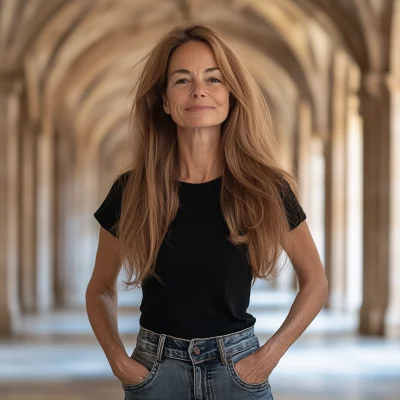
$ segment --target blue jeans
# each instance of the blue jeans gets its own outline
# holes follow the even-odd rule
[[[196,338],[191,340],[155,333],[140,326],[136,344],[131,358],[140,363],[150,370],[149,375],[139,383],[131,385],[122,384],[125,394],[125,400],[257,400],[273,400],[271,389],[268,379],[260,383],[247,383],[236,372],[234,367],[235,363],[254,352],[260,347],[258,338],[254,333],[254,325],[241,331],[225,335],[207,338]]]

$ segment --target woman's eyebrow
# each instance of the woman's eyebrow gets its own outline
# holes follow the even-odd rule
[[[175,70],[171,75],[171,76],[175,74],[176,73],[185,73],[191,75],[192,73],[191,71],[184,69],[177,69],[179,70]],[[212,68],[208,68],[204,71],[205,73],[210,72],[216,70],[221,70],[217,67],[210,67]]]

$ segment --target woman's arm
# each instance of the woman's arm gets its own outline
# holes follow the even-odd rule
[[[289,348],[301,335],[318,314],[328,299],[329,289],[324,267],[310,232],[306,221],[303,221],[297,228],[293,229],[290,233],[291,246],[290,250],[283,247],[290,259],[297,275],[299,283],[299,290],[286,319],[277,331],[259,350],[265,360],[273,360],[277,363],[282,356]]]
[[[264,382],[269,376],[287,350],[301,335],[318,314],[327,301],[329,289],[325,271],[306,221],[303,222],[290,232],[292,245],[290,250],[283,246],[291,261],[298,277],[300,289],[284,322],[272,337],[254,353],[242,359],[234,365],[239,374],[246,382],[253,383]]]
[[[117,249],[117,239],[101,227],[99,237],[99,241],[93,273],[86,290],[86,308],[89,320],[95,335],[101,346],[115,375],[120,374],[125,362],[129,357],[124,347],[118,331],[118,317],[117,310],[118,306],[117,287],[117,280],[121,267],[121,263],[118,256]]]

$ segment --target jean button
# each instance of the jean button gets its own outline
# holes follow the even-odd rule
[[[196,355],[199,355],[200,353],[200,348],[198,346],[194,346],[193,350]]]

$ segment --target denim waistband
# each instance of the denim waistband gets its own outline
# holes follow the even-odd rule
[[[194,364],[198,364],[208,360],[216,359],[220,359],[225,366],[227,362],[227,357],[244,350],[256,344],[259,346],[259,342],[257,337],[254,332],[254,325],[243,330],[225,335],[203,338],[184,339],[165,334],[159,334],[151,331],[145,328],[140,325],[136,346],[141,349],[157,355],[157,360],[161,362],[164,357],[177,359],[185,361],[190,361]]]

